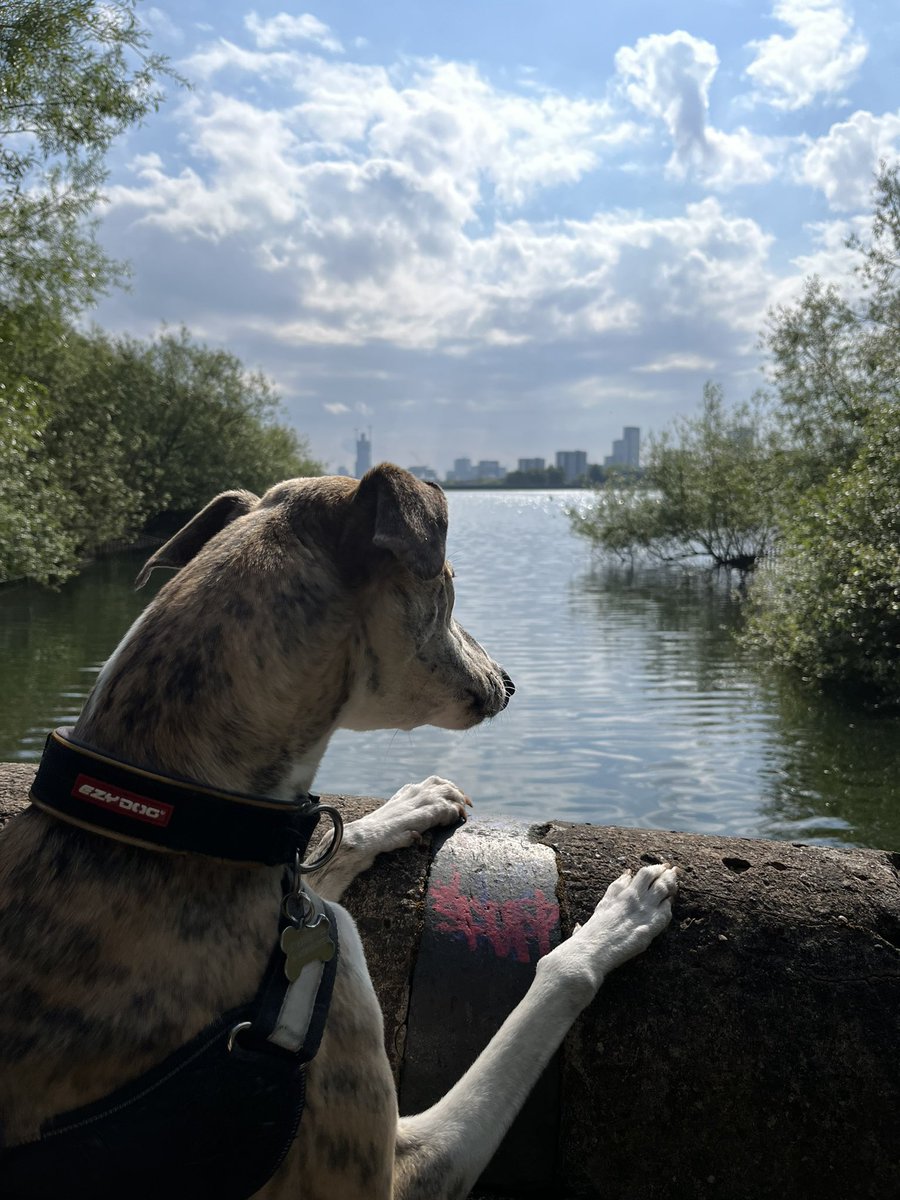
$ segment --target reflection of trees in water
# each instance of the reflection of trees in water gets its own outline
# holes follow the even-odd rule
[[[765,746],[757,771],[761,813],[771,836],[808,840],[822,838],[888,848],[900,848],[900,717],[873,714],[834,694],[825,694],[761,663],[733,635],[742,627],[741,592],[737,574],[646,565],[604,564],[573,582],[570,594],[572,607],[595,617],[599,634],[639,655],[639,666],[649,688],[667,685],[675,671],[703,696],[728,693],[728,715],[737,722],[752,709],[754,736],[758,741],[761,717],[765,718]],[[733,703],[734,693],[744,694],[742,703]]]
[[[662,636],[643,638],[637,643],[647,677],[661,679],[676,660],[680,674],[689,676],[699,693],[729,690],[746,682],[747,654],[733,636],[741,624],[741,592],[738,573],[730,571],[641,564],[604,563],[572,583],[572,606],[583,609],[587,604],[605,626],[618,630],[630,628]],[[664,641],[664,635],[678,635],[677,640]]]
[[[5,686],[0,693],[0,761],[28,756],[38,758],[41,748],[40,730],[48,730],[79,711],[96,675],[89,669],[107,657],[164,578],[137,594],[132,583],[146,553],[117,555],[97,562],[56,591],[29,584],[11,585],[0,590],[0,662]],[[23,746],[19,739],[30,730],[35,741]]]
[[[763,812],[773,823],[776,832],[789,824],[800,841],[804,834],[796,832],[797,826],[808,825],[811,837],[828,826],[820,818],[840,819],[850,827],[841,836],[849,842],[889,849],[900,848],[900,717],[874,714],[773,672],[762,680],[762,692],[777,718],[779,762],[766,772]]]

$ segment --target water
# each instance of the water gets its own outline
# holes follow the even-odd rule
[[[320,769],[316,786],[323,791],[387,796],[404,782],[436,773],[452,778],[471,795],[480,812],[529,820],[563,819],[849,845],[900,847],[900,720],[859,711],[763,671],[731,636],[739,621],[739,603],[722,582],[704,573],[593,564],[586,544],[570,535],[562,507],[581,498],[570,492],[451,492],[450,556],[456,572],[457,617],[510,672],[519,689],[509,708],[493,722],[463,734],[438,730],[336,734]],[[73,720],[105,658],[153,590],[134,594],[131,585],[143,556],[126,555],[98,563],[55,595],[27,585],[0,590],[0,760],[36,760],[49,728]]]

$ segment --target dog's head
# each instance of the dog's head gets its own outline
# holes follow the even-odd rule
[[[509,677],[453,618],[453,573],[446,561],[447,505],[443,491],[394,466],[382,464],[358,482],[342,477],[299,479],[276,485],[260,499],[247,492],[222,493],[151,557],[138,577],[139,587],[157,566],[178,571],[156,600],[157,610],[188,611],[196,640],[216,627],[222,655],[231,660],[230,675],[240,674],[243,687],[265,687],[284,698],[290,689],[312,688],[329,708],[331,728],[410,728],[425,724],[464,729],[500,712],[515,690]]]

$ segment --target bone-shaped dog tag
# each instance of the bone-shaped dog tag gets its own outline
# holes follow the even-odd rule
[[[286,956],[284,969],[287,979],[293,984],[307,964],[316,961],[328,962],[335,954],[335,944],[331,937],[330,924],[326,917],[321,916],[313,926],[302,925],[298,927],[290,926],[284,929],[281,936],[281,946]]]

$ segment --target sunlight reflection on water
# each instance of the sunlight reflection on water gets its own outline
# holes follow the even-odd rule
[[[388,795],[405,782],[436,773],[452,778],[471,795],[481,813],[530,820],[564,819],[717,833],[884,846],[900,845],[900,816],[896,781],[900,776],[900,721],[868,716],[761,673],[731,636],[739,618],[739,598],[711,574],[593,563],[587,545],[570,534],[563,506],[586,499],[585,493],[457,492],[449,494],[451,514],[449,553],[457,575],[457,617],[507,669],[518,686],[512,705],[493,722],[463,734],[426,728],[411,732],[337,733],[315,781],[320,791]],[[99,564],[56,595],[25,587],[0,592],[0,659],[5,677],[24,681],[0,697],[0,758],[36,760],[49,727],[73,720],[106,656],[148,598],[130,589],[139,559],[129,556]]]

